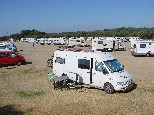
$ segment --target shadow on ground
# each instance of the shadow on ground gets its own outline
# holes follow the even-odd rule
[[[12,106],[14,105],[8,105],[0,107],[0,115],[23,115],[24,113],[24,112],[17,110]]]

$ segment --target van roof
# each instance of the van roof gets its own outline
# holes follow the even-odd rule
[[[71,55],[75,55],[79,57],[86,57],[97,58],[101,60],[99,61],[110,60],[116,59],[111,53],[107,52],[93,51],[64,51],[66,50],[63,51],[57,50],[55,51],[57,55],[57,53],[61,55],[67,54],[66,55],[70,54]]]

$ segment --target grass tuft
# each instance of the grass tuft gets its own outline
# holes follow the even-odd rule
[[[152,88],[149,87],[147,88],[140,88],[138,89],[142,92],[150,93],[154,93],[154,87],[150,87]]]
[[[41,91],[40,93],[40,91],[36,92],[28,91],[19,91],[21,92],[17,92],[17,95],[21,97],[34,97],[39,96],[44,94],[45,93]]]

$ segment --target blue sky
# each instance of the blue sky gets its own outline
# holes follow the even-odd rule
[[[154,27],[154,0],[0,0],[0,36],[8,35],[21,32],[21,30],[32,29],[37,29],[37,30],[49,33],[60,32],[86,31],[89,31],[105,29],[109,29],[121,27]]]

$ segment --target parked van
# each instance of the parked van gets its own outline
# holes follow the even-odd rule
[[[69,37],[68,44],[69,42],[68,47],[71,47],[78,46],[83,47],[88,45],[86,44],[85,41],[84,37],[77,38],[75,37],[71,37],[70,39]]]
[[[119,61],[111,54],[108,52],[101,52],[95,51],[97,52],[87,51],[78,50],[74,51],[67,49],[63,51],[57,50],[54,52],[53,61],[53,73],[57,76],[67,75],[69,79],[74,80],[78,79],[77,82],[87,85],[91,86],[89,87],[94,87],[105,90],[105,92],[110,94],[114,92],[115,91],[125,91],[131,89],[133,86],[133,82],[130,74],[125,70],[123,65],[121,65]]]
[[[16,52],[8,51],[4,51],[0,52],[0,66],[12,65],[16,65],[20,66],[20,65],[25,63],[26,61],[23,56],[21,56],[15,53]]]
[[[66,44],[66,38],[65,37],[62,37],[58,38],[49,38],[49,41],[51,41],[51,43],[49,42],[51,44],[58,45],[62,45]]]
[[[99,38],[97,39],[93,39],[92,42],[92,50],[102,51],[106,51],[121,50],[126,50],[125,46],[122,45],[121,42],[115,39],[103,38]]]
[[[147,57],[154,55],[154,41],[132,41],[131,44],[131,51],[132,55],[137,56],[142,56],[140,55],[149,56]]]

